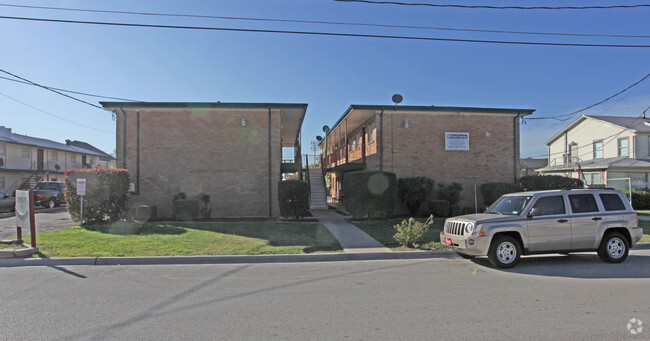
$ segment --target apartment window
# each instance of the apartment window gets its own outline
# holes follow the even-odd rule
[[[74,162],[73,163],[77,161],[76,154],[70,154],[70,162]]]
[[[23,146],[22,149],[22,158],[25,159],[29,159],[30,157],[30,148],[26,146]]]
[[[359,133],[356,139],[356,147],[357,149],[361,148],[362,140],[361,133]]]
[[[593,144],[593,158],[596,159],[603,158],[603,141],[601,140],[597,141],[594,141]]]
[[[0,189],[5,190],[5,178],[4,176],[0,176]]]
[[[6,144],[4,142],[0,142],[0,156],[4,156],[5,152],[5,148]],[[650,139],[649,140],[650,142]]]
[[[618,141],[618,156],[621,157],[628,157],[629,155],[629,138],[625,137],[627,138],[619,138]]]
[[[585,173],[584,174],[584,178],[587,186],[588,185],[595,185],[602,184],[601,180],[601,176],[600,172],[587,172]]]
[[[574,163],[579,162],[578,147],[578,145],[574,143],[569,145],[569,155],[568,162],[570,163]]]
[[[50,159],[53,161],[58,161],[58,151],[51,151],[51,155]]]
[[[369,124],[367,130],[368,128],[368,142],[373,142],[375,139],[375,123],[373,122]],[[649,138],[649,146],[650,144],[650,136]]]

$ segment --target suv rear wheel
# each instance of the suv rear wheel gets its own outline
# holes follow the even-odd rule
[[[521,253],[521,247],[518,241],[512,237],[505,235],[500,235],[493,239],[488,252],[488,259],[492,265],[501,268],[510,268],[514,266],[518,263]]]
[[[629,244],[626,238],[621,234],[617,232],[611,232],[606,235],[603,239],[600,246],[598,250],[598,254],[601,259],[602,260],[609,263],[618,263],[622,262],[627,258],[629,251]]]
[[[48,208],[52,208],[56,207],[56,201],[55,203],[54,199],[50,199],[47,203],[47,206]]]

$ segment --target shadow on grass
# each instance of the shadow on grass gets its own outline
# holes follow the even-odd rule
[[[101,225],[90,225],[82,226],[85,230],[117,235],[150,235],[154,234],[169,235],[179,235],[187,232],[186,228],[165,224],[144,224],[128,222],[116,222],[111,224]]]

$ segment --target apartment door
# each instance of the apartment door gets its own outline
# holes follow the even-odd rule
[[[82,168],[85,168],[86,166],[86,155],[82,155],[82,163],[81,161]]]
[[[44,153],[43,149],[37,149],[37,170],[43,170],[44,166]]]

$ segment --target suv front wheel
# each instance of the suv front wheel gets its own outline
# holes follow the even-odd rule
[[[621,234],[617,232],[611,232],[606,235],[603,239],[600,246],[598,250],[598,254],[601,259],[602,260],[609,263],[618,263],[622,262],[627,258],[629,251],[629,244],[626,238]]]
[[[497,236],[493,239],[488,252],[488,259],[492,265],[501,268],[510,268],[514,266],[518,263],[521,253],[521,247],[516,239],[506,235],[500,235],[502,236]]]

